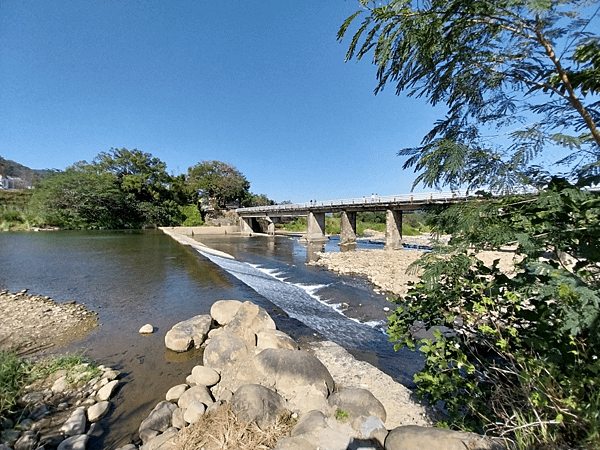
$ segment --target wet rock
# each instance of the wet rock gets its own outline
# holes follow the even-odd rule
[[[199,348],[206,338],[212,323],[212,319],[210,315],[199,315],[178,323],[169,330],[165,336],[165,343],[166,347],[175,352],[183,352],[189,350],[193,345]]]

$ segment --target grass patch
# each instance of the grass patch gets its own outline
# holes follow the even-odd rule
[[[0,355],[0,418],[5,418],[15,413],[16,406],[25,386],[47,379],[51,375],[60,370],[67,370],[67,378],[69,382],[79,381],[86,382],[101,374],[101,370],[80,354],[69,354],[61,356],[48,358],[35,362],[20,358],[15,353],[1,350]]]
[[[346,411],[340,409],[336,409],[334,416],[336,420],[340,421],[344,421],[348,419],[349,417],[349,413]]]
[[[289,436],[296,421],[291,416],[289,412],[283,413],[273,425],[261,429],[253,422],[249,423],[238,420],[237,416],[231,411],[230,404],[226,403],[214,412],[204,415],[195,423],[181,430],[177,436],[173,447],[182,450],[195,450],[200,449],[209,450],[226,449],[249,450],[274,448],[279,438]]]
[[[20,358],[13,352],[0,351],[0,419],[5,418],[12,414],[17,403],[19,396],[23,388],[30,380],[31,370],[33,364]]]

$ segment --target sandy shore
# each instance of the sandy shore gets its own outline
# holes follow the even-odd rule
[[[408,282],[416,282],[420,279],[418,272],[408,267],[424,254],[424,250],[381,250],[359,250],[347,252],[332,252],[320,253],[317,261],[310,263],[312,265],[323,266],[334,272],[344,275],[353,275],[364,276],[369,282],[373,284],[376,291],[401,297],[407,293],[409,287]],[[487,265],[491,265],[495,259],[500,259],[499,268],[506,273],[511,273],[514,269],[514,252],[508,248],[500,251],[487,251],[481,252],[475,255]],[[408,236],[403,238],[404,243],[414,246],[426,246],[431,244],[431,235],[426,234],[419,236]],[[383,233],[368,238],[376,240],[384,238]],[[447,241],[449,237],[444,237],[441,241]]]

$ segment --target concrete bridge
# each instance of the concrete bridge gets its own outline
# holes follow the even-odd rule
[[[307,216],[306,242],[310,244],[317,244],[325,242],[329,239],[325,234],[325,214],[330,213],[340,213],[341,219],[340,246],[342,250],[353,250],[356,246],[356,212],[386,211],[386,249],[402,249],[402,220],[403,212],[409,212],[423,209],[426,205],[439,204],[446,204],[464,201],[468,198],[467,191],[449,191],[387,196],[374,196],[341,200],[311,201],[303,203],[245,208],[240,208],[236,210],[241,219],[241,233],[247,235],[259,232],[275,235],[275,224],[285,217]]]

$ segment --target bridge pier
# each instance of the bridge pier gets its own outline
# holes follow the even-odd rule
[[[309,210],[307,218],[307,231],[306,238],[307,242],[312,243],[326,242],[328,239],[325,234],[325,213],[316,213]]]
[[[242,235],[245,236],[249,236],[253,233],[252,222],[254,219],[251,217],[241,217],[240,224],[240,230]]]
[[[272,217],[268,216],[266,217],[267,225],[267,233],[270,237],[275,235],[275,224],[280,222],[282,220],[278,217]]]
[[[386,239],[385,250],[393,250],[402,249],[402,218],[403,214],[402,210],[398,210],[388,209],[386,212]]]
[[[340,213],[341,220],[340,239],[339,245],[341,251],[345,251],[354,250],[356,247],[356,212],[351,212],[343,210]]]

